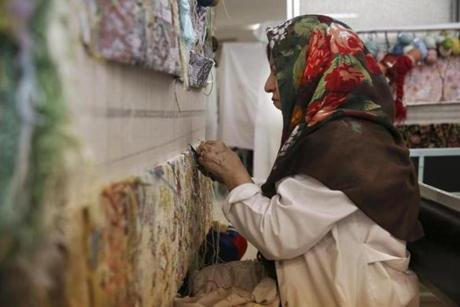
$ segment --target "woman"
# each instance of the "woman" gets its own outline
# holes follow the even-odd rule
[[[416,276],[408,270],[409,258],[405,243],[420,238],[423,233],[417,219],[418,215],[419,193],[416,177],[406,148],[392,124],[394,116],[393,99],[386,81],[378,65],[355,33],[345,24],[325,16],[308,15],[295,18],[268,30],[268,49],[271,71],[264,90],[272,94],[274,106],[282,111],[284,123],[281,149],[267,181],[260,187],[254,183],[236,155],[221,142],[208,141],[199,145],[200,164],[229,188],[230,192],[223,210],[227,219],[261,252],[265,263],[274,262],[282,306],[418,306],[418,289]]]

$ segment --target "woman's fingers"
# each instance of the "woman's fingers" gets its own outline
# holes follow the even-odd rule
[[[205,151],[200,155],[199,160],[204,162],[205,163],[212,162],[220,166],[223,164],[223,159],[222,155],[219,154],[211,151]]]
[[[215,142],[212,144],[204,143],[198,147],[197,151],[200,155],[205,152],[223,153],[225,151],[229,149],[221,142]]]

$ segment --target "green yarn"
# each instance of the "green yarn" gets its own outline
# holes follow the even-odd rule
[[[18,71],[14,64],[15,56],[17,50],[13,42],[7,37],[0,35],[0,166],[0,204],[5,204],[8,193],[9,183],[13,174],[16,154],[17,141],[20,128],[16,112],[15,99],[15,90],[17,85]]]
[[[6,0],[0,0],[0,33],[5,33],[9,31],[10,29],[10,25],[11,21],[10,17],[8,13],[9,12],[8,7],[9,2]]]
[[[14,230],[14,225],[12,225],[8,214],[2,209],[6,208],[11,197],[11,182],[14,172],[17,153],[18,140],[20,128],[20,123],[16,111],[16,91],[19,72],[18,68],[15,64],[15,56],[17,52],[17,48],[10,38],[1,34],[0,41],[0,262],[13,247],[14,243],[20,241],[15,239]]]
[[[14,42],[2,39],[0,43],[1,48],[0,57],[0,157],[0,267],[20,255],[28,255],[47,236],[47,223],[52,222],[51,212],[58,212],[66,199],[67,168],[66,153],[76,147],[76,142],[67,131],[68,111],[63,98],[62,86],[57,69],[50,55],[47,34],[51,0],[36,0],[34,15],[27,29],[33,42],[31,49],[32,65],[35,72],[33,83],[35,90],[33,105],[34,116],[32,136],[30,140],[30,151],[27,156],[28,164],[26,181],[20,187],[19,193],[13,194],[12,181],[15,170],[15,163],[20,149],[19,140],[21,129],[26,124],[18,113],[17,91],[20,80],[23,76],[18,59],[19,48],[25,48],[19,44],[14,48]]]

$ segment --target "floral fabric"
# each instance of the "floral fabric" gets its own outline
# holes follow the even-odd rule
[[[450,124],[446,123],[444,124],[420,125],[407,125],[399,126],[398,129],[409,148],[437,148],[456,147],[460,147],[460,124]]]
[[[198,53],[192,51],[190,52],[189,71],[189,83],[190,87],[197,88],[201,88],[206,86],[207,84],[208,77],[213,66],[214,62],[210,59]]]
[[[194,0],[184,0],[180,4],[189,4],[186,8],[180,7],[177,0],[84,0],[86,12],[82,17],[82,24],[83,41],[94,56],[121,63],[139,65],[176,76],[182,77],[187,85],[197,88],[205,86],[213,61],[209,56],[209,52],[211,43],[208,29],[210,9],[199,6]],[[181,28],[181,18],[188,20],[187,29]]]
[[[145,62],[145,17],[142,2],[129,0],[120,0],[116,1],[106,0],[85,0],[88,15],[86,17],[87,24],[83,26],[87,33],[85,38],[89,48],[96,55],[106,59],[129,64],[139,64]]]
[[[134,65],[140,65],[173,75],[181,75],[181,65],[179,53],[179,31],[177,13],[178,9],[176,0],[144,0],[140,1],[128,0],[84,0],[87,13],[82,20],[83,39],[88,48],[93,55],[112,61]]]
[[[358,90],[385,84],[385,80],[374,57],[365,49],[364,45],[357,35],[345,25],[324,16],[309,15],[300,17],[268,30],[269,45],[271,48],[273,63],[276,68],[281,98],[283,102],[284,132],[283,136],[285,140],[294,127],[301,123],[313,126],[327,118],[339,109],[357,109],[383,115],[382,101],[375,101],[375,95]],[[386,105],[387,117],[391,120],[393,115],[391,105]]]
[[[460,102],[460,57],[450,57],[445,59],[441,58],[434,65],[423,65],[417,66],[407,75],[405,85],[405,102],[409,105],[426,104],[450,102]]]
[[[173,18],[178,10],[177,1],[163,0],[144,0],[146,12],[146,61],[145,65],[154,69],[174,75],[180,75],[181,69],[179,51],[179,41],[178,39],[180,34],[178,24],[178,20]]]

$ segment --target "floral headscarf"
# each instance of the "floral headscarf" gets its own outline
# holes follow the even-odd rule
[[[297,174],[306,174],[320,181],[331,189],[342,191],[368,216],[400,240],[416,240],[423,234],[418,219],[420,195],[417,180],[408,152],[400,136],[393,126],[394,106],[392,95],[386,80],[373,56],[368,52],[360,38],[347,25],[325,16],[307,15],[297,17],[267,31],[269,42],[270,61],[276,72],[284,122],[281,148],[271,174],[262,188],[265,195],[271,198],[276,192],[276,183],[285,177]]]
[[[298,124],[305,122],[308,126],[312,126],[328,117],[338,109],[353,109],[369,111],[375,114],[384,115],[391,121],[393,120],[393,106],[392,97],[383,75],[375,59],[365,48],[363,43],[357,35],[347,26],[326,16],[308,15],[298,17],[290,20],[277,27],[269,28],[267,32],[272,61],[276,69],[276,75],[278,80],[283,110],[284,126],[284,140]],[[372,88],[375,84],[375,89],[383,90],[376,102],[375,93],[363,92],[362,87]]]

